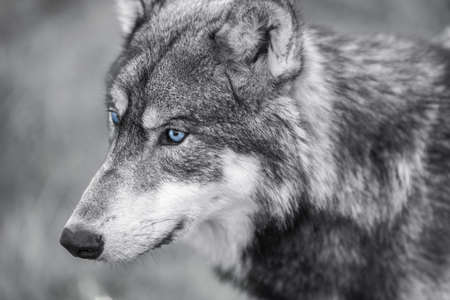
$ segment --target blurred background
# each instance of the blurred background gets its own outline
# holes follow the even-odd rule
[[[204,260],[184,245],[168,246],[129,265],[112,266],[82,261],[71,257],[58,243],[59,235],[66,220],[79,199],[80,195],[101,162],[107,146],[106,115],[103,105],[103,79],[109,65],[118,53],[121,40],[112,0],[0,0],[0,299],[46,299],[99,299],[196,299],[246,299],[229,286],[218,282]],[[324,24],[345,32],[367,32],[384,31],[431,38],[450,23],[450,0],[303,0],[305,18],[311,23]]]

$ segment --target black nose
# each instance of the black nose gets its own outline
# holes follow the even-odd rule
[[[60,240],[60,244],[68,250],[73,256],[82,258],[87,259],[96,259],[100,256],[103,251],[104,243],[102,236],[86,230],[78,230],[74,232],[66,228],[65,228],[62,233]]]

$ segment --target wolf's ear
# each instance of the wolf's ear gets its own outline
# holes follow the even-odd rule
[[[117,11],[119,20],[121,25],[122,31],[126,36],[131,33],[139,20],[143,20],[149,14],[153,14],[162,6],[165,1],[163,0],[116,0]]]
[[[302,43],[302,25],[297,17],[297,13],[290,1],[286,0],[246,0],[238,2],[232,9],[225,24],[215,35],[222,58],[228,61],[242,63],[249,65],[263,62],[268,68],[273,77],[278,78],[291,75],[298,72],[301,68],[302,63],[301,59]]]

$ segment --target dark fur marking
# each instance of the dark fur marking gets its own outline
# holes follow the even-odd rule
[[[183,221],[178,222],[174,229],[158,242],[153,248],[154,249],[156,249],[168,244],[170,244],[175,238],[176,233],[184,229],[186,221],[185,220],[181,220]]]

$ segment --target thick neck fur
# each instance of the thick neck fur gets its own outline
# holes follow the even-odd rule
[[[447,252],[450,246],[449,186],[443,182],[449,178],[450,158],[448,94],[449,54],[439,47],[430,45],[420,46],[412,41],[377,35],[368,39],[352,38],[310,28],[305,34],[304,61],[303,72],[292,86],[288,95],[280,101],[291,99],[296,110],[299,156],[289,158],[300,164],[307,181],[296,195],[275,191],[265,194],[282,195],[272,201],[280,205],[278,213],[284,214],[284,227],[277,222],[278,215],[267,223],[267,217],[256,218],[256,229],[254,238],[241,257],[247,269],[244,281],[240,277],[238,284],[263,299],[449,299],[444,289],[449,273]],[[227,277],[236,275],[224,273]]]

